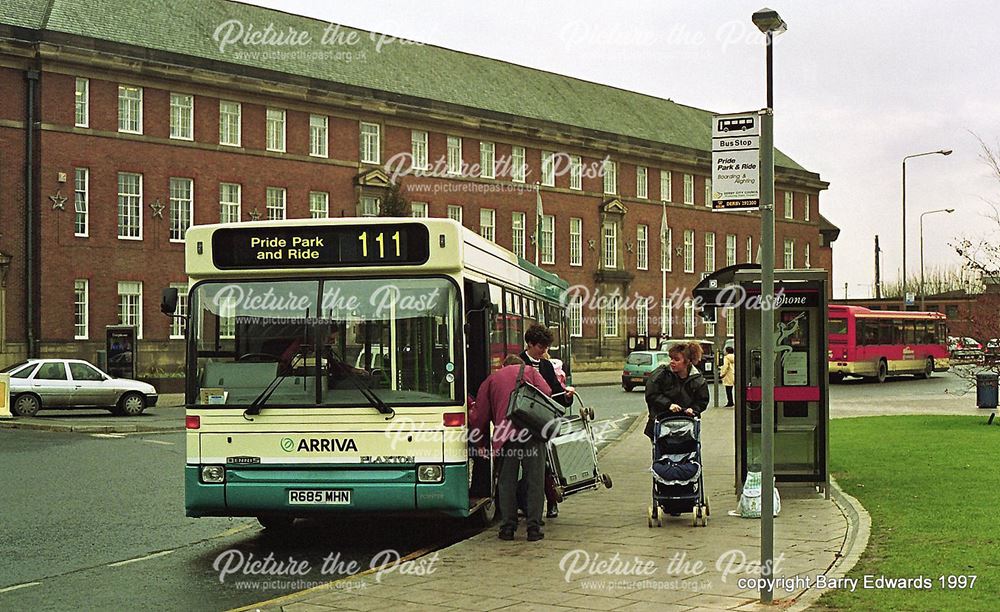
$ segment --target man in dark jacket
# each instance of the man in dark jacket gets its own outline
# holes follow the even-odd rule
[[[699,343],[677,343],[668,350],[671,360],[668,366],[660,366],[651,373],[645,387],[645,396],[649,417],[644,433],[652,440],[654,421],[663,414],[668,413],[698,416],[707,408],[710,396],[707,382],[693,364],[701,362],[702,350]]]
[[[544,357],[552,343],[553,339],[552,333],[544,326],[539,324],[532,324],[525,333],[525,348],[520,355],[525,364],[535,367],[551,389],[551,396],[554,401],[568,408],[572,406],[575,391],[572,386],[564,387],[560,381],[552,363]],[[558,516],[558,505],[552,477],[547,468],[546,473],[546,497],[547,505],[546,518],[554,518]]]

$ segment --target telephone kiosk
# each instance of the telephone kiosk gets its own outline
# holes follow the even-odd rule
[[[828,424],[829,420],[827,322],[827,274],[824,270],[775,270],[774,339],[774,472],[776,481],[812,483],[829,496],[828,450],[829,446]],[[760,270],[740,270],[733,276],[745,298],[738,309],[735,329],[736,383],[735,435],[737,452],[736,489],[740,490],[748,470],[760,471],[761,416],[762,398],[760,325],[761,309]]]

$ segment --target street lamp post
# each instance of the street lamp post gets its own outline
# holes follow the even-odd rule
[[[927,215],[937,213],[953,213],[955,209],[948,208],[946,209],[939,209],[928,211],[921,213],[919,217],[920,239],[920,310],[925,311],[924,267],[924,252],[923,229],[923,218]]]
[[[774,476],[773,453],[774,387],[774,311],[768,304],[773,304],[774,288],[774,166],[773,117],[773,37],[786,31],[787,25],[774,9],[764,8],[752,14],[752,22],[766,37],[766,107],[761,113],[761,160],[760,167],[761,203],[761,320],[760,324],[762,396],[761,451],[761,576],[760,599],[762,603],[772,603],[773,589],[768,585],[773,574],[773,500]]]
[[[902,161],[902,261],[901,268],[902,288],[905,310],[906,284],[906,160],[912,158],[938,154],[946,156],[952,154],[952,149],[927,152],[905,156]]]

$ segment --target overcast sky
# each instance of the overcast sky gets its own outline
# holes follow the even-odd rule
[[[985,200],[1000,200],[1000,185],[980,159],[980,147],[973,133],[995,145],[1000,137],[1000,69],[996,68],[998,6],[982,1],[769,1],[790,27],[775,43],[775,125],[777,146],[831,185],[820,197],[821,213],[843,230],[834,246],[835,297],[843,297],[846,282],[850,297],[868,297],[874,278],[874,235],[879,233],[883,254],[883,281],[898,279],[901,256],[901,160],[906,155],[953,148],[951,156],[933,155],[907,161],[907,254],[909,279],[919,278],[919,213],[937,208],[955,208],[956,212],[925,217],[924,230],[926,267],[957,267],[961,261],[948,244],[962,237],[996,239],[1000,234],[985,217],[990,208]],[[477,54],[654,95],[715,112],[737,112],[760,108],[765,102],[763,38],[749,18],[766,0],[676,0],[614,3],[579,0],[486,2],[374,0],[355,1],[251,0],[255,4]]]

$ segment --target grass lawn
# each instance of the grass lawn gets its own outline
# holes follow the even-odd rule
[[[857,591],[830,590],[819,600],[818,607],[858,610],[1000,610],[1000,425],[985,426],[985,415],[977,417],[907,416],[839,419],[831,422],[831,471],[845,492],[857,498],[872,516],[872,532],[866,552],[848,577],[859,579]],[[930,589],[863,589],[861,581],[866,574],[891,578],[930,578]],[[939,580],[940,576],[977,576],[972,587],[950,589]]]

